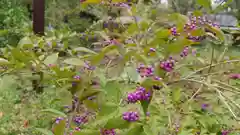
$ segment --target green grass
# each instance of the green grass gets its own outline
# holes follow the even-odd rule
[[[58,96],[56,91],[52,89],[45,89],[45,92],[40,95],[36,95],[34,92],[27,90],[22,89],[24,88],[18,88],[18,86],[14,77],[12,76],[5,76],[1,78],[0,79],[0,111],[3,115],[0,118],[0,134],[3,135],[27,135],[38,134],[32,132],[33,130],[32,129],[36,127],[48,128],[51,126],[52,118],[50,115],[47,115],[41,112],[42,109],[51,108],[56,109],[60,109],[60,108],[62,104],[58,102],[56,100]],[[24,126],[27,121],[28,121],[28,125],[24,127]]]

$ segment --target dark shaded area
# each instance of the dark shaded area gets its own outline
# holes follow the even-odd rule
[[[45,13],[45,0],[33,0],[33,11],[34,9],[33,16],[33,29],[34,33],[40,35],[44,35],[44,31],[45,17],[44,19]]]
[[[34,9],[33,16],[33,30],[35,34],[42,36],[44,35],[44,31],[45,19],[45,0],[33,0],[33,11]],[[33,71],[32,75],[35,76],[33,75],[37,75],[41,78],[39,80],[35,79],[37,80],[32,80],[32,84],[33,90],[34,90],[38,93],[42,93],[43,91],[43,86],[41,85],[41,81],[43,78],[43,72],[38,72],[34,70],[36,69],[33,69]]]
[[[32,19],[33,10],[31,4],[27,4],[27,10],[29,13],[29,19],[33,20]]]

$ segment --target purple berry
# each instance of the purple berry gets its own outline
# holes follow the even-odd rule
[[[63,119],[65,118],[59,117],[57,119],[56,117],[55,123],[58,124],[59,124],[61,120],[65,120]]]
[[[223,130],[222,133],[222,135],[227,135],[231,132],[228,130]]]
[[[131,93],[128,94],[127,99],[129,103],[135,103],[139,101],[149,101],[151,96],[151,92],[149,90],[148,93],[144,87],[137,87],[135,91]]]
[[[174,60],[171,58],[165,61],[162,61],[160,64],[160,68],[161,68],[166,71],[169,72],[171,72],[174,68],[175,64],[175,60]]]
[[[73,78],[76,80],[80,80],[81,77],[79,75],[75,75]]]
[[[136,69],[138,73],[139,73],[141,77],[149,77],[153,75],[154,73],[154,68],[151,66],[146,66],[142,64],[140,64],[137,69]]]
[[[101,135],[116,135],[116,133],[115,129],[101,129]]]
[[[87,120],[87,116],[77,116],[74,118],[74,122],[78,125],[80,125],[85,123],[89,120]]]
[[[130,122],[134,122],[139,120],[139,114],[137,112],[129,111],[131,112],[127,112],[123,113],[122,118],[123,116],[123,119]]]
[[[234,73],[236,74],[230,74],[229,77],[231,79],[240,79],[240,74]]]
[[[209,104],[202,104],[201,108],[204,110],[206,110],[209,106]]]

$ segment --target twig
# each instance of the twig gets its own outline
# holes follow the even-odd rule
[[[189,102],[202,90],[203,86],[203,84],[201,84],[201,86],[199,88],[193,95],[187,102]]]
[[[240,89],[237,88],[222,82],[217,80],[212,80],[218,83],[226,86],[236,90],[240,91]]]
[[[213,61],[214,57],[214,47],[212,47],[212,48],[211,61],[209,67],[208,73],[210,73],[210,72],[212,68]]]
[[[208,66],[201,68],[191,73],[184,77],[182,78],[186,79],[195,74],[199,72],[209,68],[209,66]],[[211,65],[211,67],[212,67],[219,66],[217,65],[230,63],[240,62],[240,60],[230,60],[228,61],[221,62]]]
[[[232,114],[235,119],[238,120],[240,120],[238,118],[231,108],[225,100],[225,99],[222,95],[220,91],[216,88],[212,87],[212,88],[216,90],[216,91],[219,95],[219,97],[224,104],[225,104],[228,109]]]

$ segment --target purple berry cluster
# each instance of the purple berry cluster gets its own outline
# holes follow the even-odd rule
[[[116,135],[116,133],[115,129],[101,129],[101,135]]]
[[[234,73],[236,74],[230,74],[229,78],[232,79],[240,79],[240,74]]]
[[[128,94],[128,95],[127,99],[129,103],[135,103],[139,101],[146,101],[150,100],[151,92],[149,91],[147,92],[145,88],[141,87],[137,87],[137,89],[133,92]]]
[[[227,135],[231,133],[231,131],[227,130],[223,130],[222,133],[222,135]]]
[[[184,32],[188,34],[188,39],[194,41],[200,41],[204,39],[204,36],[192,36],[190,33],[190,32],[199,28],[204,25],[208,25],[207,24],[212,26],[216,28],[220,28],[220,26],[218,24],[206,19],[206,17],[197,16],[199,17],[191,16],[193,17],[189,17],[189,21],[188,23],[184,25]],[[180,36],[181,34],[182,33],[178,32],[176,27],[172,27],[170,30],[171,34],[174,36]]]
[[[130,122],[134,122],[139,120],[139,114],[137,112],[129,111],[131,112],[127,112],[123,113],[122,118],[123,116],[123,119]]]
[[[86,123],[88,120],[86,115],[84,116],[77,116],[74,118],[74,122],[78,125],[80,125]]]
[[[176,27],[172,27],[170,30],[171,34],[174,36],[179,36],[181,34],[177,32],[177,28]]]
[[[166,71],[169,72],[170,72],[174,69],[175,63],[176,62],[171,56],[168,60],[164,61],[163,60],[160,64],[160,68],[161,68]]]
[[[140,75],[142,77],[148,77],[153,76],[154,72],[154,68],[151,66],[145,66],[144,64],[140,64],[137,69],[137,71]]]
[[[185,46],[183,50],[180,54],[181,57],[185,57],[188,56],[189,52],[189,47],[187,45],[186,48]]]

